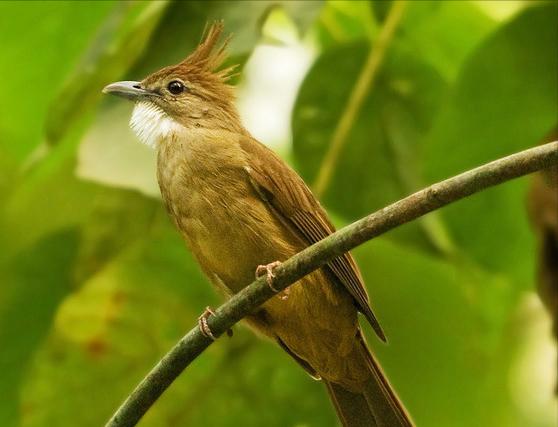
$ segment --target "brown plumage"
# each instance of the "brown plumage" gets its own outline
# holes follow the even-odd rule
[[[277,260],[284,261],[307,246],[335,231],[325,212],[300,177],[273,152],[253,138],[240,122],[234,103],[233,89],[226,82],[233,68],[218,71],[225,58],[226,42],[218,48],[217,43],[223,29],[222,23],[215,23],[208,31],[198,48],[181,63],[160,70],[140,82],[122,82],[107,86],[105,91],[133,99],[136,104],[131,124],[142,141],[158,149],[158,179],[163,199],[169,214],[208,278],[227,295],[237,292],[252,281],[257,267]],[[312,376],[323,379],[342,424],[346,426],[412,426],[410,419],[365,343],[357,318],[357,310],[363,313],[381,339],[385,337],[371,309],[361,275],[352,256],[346,254],[291,286],[287,297],[277,295],[246,320],[253,328],[275,341]]]

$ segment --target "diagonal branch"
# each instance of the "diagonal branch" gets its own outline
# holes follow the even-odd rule
[[[281,290],[345,252],[394,228],[442,207],[487,188],[553,165],[558,165],[558,140],[547,144],[526,150],[481,166],[430,186],[349,225],[297,254],[286,261],[275,270],[274,287]],[[188,365],[213,342],[203,335],[197,327],[189,332],[164,356],[129,396],[104,427],[129,427],[134,426],[159,397]],[[215,336],[219,336],[274,295],[263,277],[254,282],[232,297],[224,304],[216,310],[214,316],[209,317],[208,324]]]
[[[377,73],[381,66],[387,49],[391,42],[404,11],[406,4],[405,0],[398,0],[393,3],[385,22],[376,41],[372,46],[363,68],[351,92],[345,109],[336,127],[328,150],[325,155],[313,186],[316,196],[320,197],[328,187],[341,152],[346,142],[349,133],[357,119],[363,103],[373,86]]]

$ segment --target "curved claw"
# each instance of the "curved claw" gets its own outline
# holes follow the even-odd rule
[[[266,281],[271,290],[277,293],[281,292],[280,299],[284,300],[288,299],[289,289],[286,289],[282,291],[277,289],[273,286],[273,279],[276,277],[273,271],[277,266],[281,265],[281,261],[275,261],[266,265],[259,265],[256,270],[255,274],[256,278],[258,278],[265,274],[266,276]]]
[[[205,336],[215,341],[216,339],[215,335],[214,335],[209,327],[207,320],[211,315],[215,315],[215,312],[208,305],[204,311],[198,318],[198,327],[200,328],[200,332]],[[227,329],[226,333],[228,337],[232,337],[233,333],[232,329]]]
[[[215,341],[217,339],[216,338],[209,327],[207,320],[210,315],[215,315],[214,311],[208,306],[209,307],[206,307],[204,311],[198,318],[198,325],[202,334],[208,338],[209,338]]]

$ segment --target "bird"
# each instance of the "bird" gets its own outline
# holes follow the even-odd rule
[[[274,268],[301,250],[333,233],[335,229],[323,208],[299,175],[269,148],[255,139],[243,125],[235,105],[235,94],[229,78],[236,73],[235,66],[223,66],[231,36],[223,37],[224,22],[218,20],[207,26],[197,47],[180,63],[162,68],[139,81],[122,81],[107,85],[102,92],[125,98],[135,103],[129,124],[140,141],[157,150],[157,178],[163,202],[167,212],[209,281],[227,297],[236,293],[253,281],[254,276],[265,275],[268,285],[273,289]],[[415,424],[390,384],[367,344],[358,320],[358,313],[362,313],[382,342],[387,339],[371,307],[362,276],[352,255],[347,252],[275,295],[244,320],[258,333],[274,341],[312,377],[324,383],[340,422],[344,427],[409,427]],[[209,338],[214,338],[206,320],[213,312],[208,307],[199,320],[200,331]]]

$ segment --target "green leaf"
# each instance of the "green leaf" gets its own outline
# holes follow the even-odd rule
[[[48,144],[55,144],[62,140],[70,128],[78,121],[97,103],[101,96],[101,89],[108,83],[116,79],[130,68],[142,53],[167,6],[167,1],[155,2],[124,2],[116,4],[114,8],[97,33],[95,38],[81,59],[79,64],[60,90],[50,106],[46,120],[45,127],[46,138]]]
[[[339,44],[348,43],[365,38],[371,39],[377,32],[377,23],[373,16],[371,8],[368,2],[362,1],[353,2],[343,1],[327,1],[324,8],[321,10],[315,30],[318,41],[323,50]]]
[[[87,7],[81,2],[0,2],[0,38],[2,45],[0,56],[0,68],[2,72],[3,87],[0,99],[0,110],[6,112],[0,116],[0,144],[10,157],[20,162],[41,142],[45,117],[50,103],[78,59],[97,27],[114,5],[112,2],[88,2]]]
[[[479,43],[492,31],[497,27],[498,23],[491,19],[472,2],[420,1],[409,3],[397,34],[398,41],[424,61],[431,65],[448,81],[454,81],[459,70],[464,60]]]
[[[467,264],[452,264],[380,238],[358,248],[355,253],[367,285],[373,307],[388,338],[388,345],[381,344],[370,331],[370,340],[388,376],[419,426],[443,426],[466,427],[476,425],[503,425],[511,427],[526,426],[521,420],[521,409],[513,402],[508,383],[512,368],[511,364],[520,344],[516,338],[520,326],[514,331],[509,330],[509,320],[517,306],[519,293],[511,281],[479,271]],[[525,393],[537,392],[526,388]]]
[[[394,49],[385,59],[374,87],[365,101],[339,158],[324,200],[326,205],[349,220],[361,217],[394,201],[421,186],[418,174],[418,156],[422,139],[431,126],[446,88],[445,84],[436,71],[404,49]],[[353,43],[328,50],[319,57],[303,82],[294,110],[292,120],[295,162],[306,182],[313,182],[319,169],[337,123],[345,112],[346,103],[370,47],[365,43]],[[398,230],[394,235],[408,242],[412,242],[426,248],[432,248],[428,238],[416,223]]]
[[[207,24],[215,20],[223,20],[225,27],[225,34],[233,34],[228,50],[231,56],[244,56],[250,53],[259,39],[263,22],[273,8],[282,7],[303,29],[308,26],[322,6],[322,1],[310,2],[304,2],[294,5],[289,1],[251,0],[243,2],[241,8],[237,3],[226,1],[199,1],[177,2],[172,4],[144,52],[142,59],[134,69],[128,75],[136,80],[140,79],[162,67],[179,62],[196,47],[202,37],[203,31]],[[297,14],[302,11],[301,17]]]
[[[17,186],[4,210],[0,224],[2,247],[0,270],[0,281],[2,285],[0,296],[0,345],[4,350],[0,359],[0,365],[5,373],[0,386],[4,398],[0,404],[0,419],[3,425],[12,425],[16,419],[21,380],[25,378],[29,361],[49,330],[54,313],[63,297],[102,267],[131,242],[138,239],[150,223],[156,203],[135,193],[105,188],[95,184],[81,182],[68,172],[68,168],[62,167],[55,172],[47,174],[46,179],[28,180],[25,184]],[[41,166],[48,166],[48,161]]]
[[[188,330],[196,324],[196,318],[206,305],[215,303],[217,299],[167,218],[155,224],[149,233],[114,259],[65,300],[57,314],[52,333],[36,357],[27,379],[23,395],[23,427],[78,424],[85,427],[102,425],[133,387],[162,355]],[[255,337],[242,327],[236,327],[234,338],[221,340],[204,353],[152,408],[141,423],[147,426],[158,426],[167,424],[230,426],[240,425],[253,426],[264,424],[274,426],[305,424],[319,426],[335,426],[334,416],[322,386],[312,380],[285,354],[274,344],[256,341]]]
[[[476,45],[498,26],[498,22],[490,18],[475,2],[469,1],[454,2],[422,0],[407,2],[404,14],[395,35],[396,43],[403,45],[418,57],[432,66],[448,81],[453,81],[463,61]],[[393,1],[384,0],[380,1],[373,0],[369,2],[373,18],[379,25],[383,25],[393,5]]]
[[[41,167],[21,182],[16,183],[0,217],[0,235],[4,244],[4,254],[13,254],[32,244],[44,236],[65,228],[87,225],[92,226],[97,222],[101,222],[102,215],[107,215],[103,219],[107,225],[117,223],[119,215],[129,214],[133,219],[124,223],[131,227],[142,222],[149,211],[153,209],[154,203],[137,194],[84,181],[75,177],[73,173],[73,162],[63,159],[60,164],[53,164],[54,157],[50,156],[48,161],[42,163]],[[125,230],[117,226],[115,232]],[[111,211],[103,213],[103,209]]]
[[[293,20],[299,30],[303,35],[312,25],[319,15],[319,14],[324,7],[326,2],[322,0],[315,1],[311,0],[293,2],[284,0],[279,2],[274,2],[272,7],[282,7]]]
[[[13,259],[3,259],[0,265],[0,280],[2,287],[0,299],[0,367],[2,374],[0,385],[0,423],[6,427],[18,425],[19,413],[20,384],[26,374],[29,363],[47,332],[59,302],[72,290],[72,266],[74,261],[79,239],[77,229],[66,229],[42,239],[32,246],[22,251]]]
[[[558,75],[549,71],[558,69],[556,52],[558,48],[558,32],[555,19],[558,5],[554,3],[530,8],[502,27],[481,45],[468,60],[460,74],[452,98],[440,117],[427,144],[424,169],[429,180],[435,181],[536,144],[555,125],[558,114]],[[454,238],[467,254],[480,264],[493,271],[504,272],[524,284],[530,284],[533,270],[533,239],[525,215],[524,197],[526,181],[522,180],[502,185],[444,209],[443,214]]]
[[[53,330],[44,347],[37,355],[23,395],[23,425],[102,425],[121,398],[188,325],[184,320],[195,315],[184,304],[186,294],[195,301],[200,299],[195,287],[190,285],[203,281],[197,268],[187,256],[184,246],[176,233],[144,234],[142,239],[129,246],[92,275],[64,301],[57,314]],[[93,404],[96,411],[86,410]],[[170,231],[170,223],[165,229]]]
[[[376,21],[381,23],[385,22],[388,15],[389,11],[393,5],[393,1],[391,0],[375,1],[377,0],[370,0],[369,3],[370,3],[371,11],[374,16]]]

